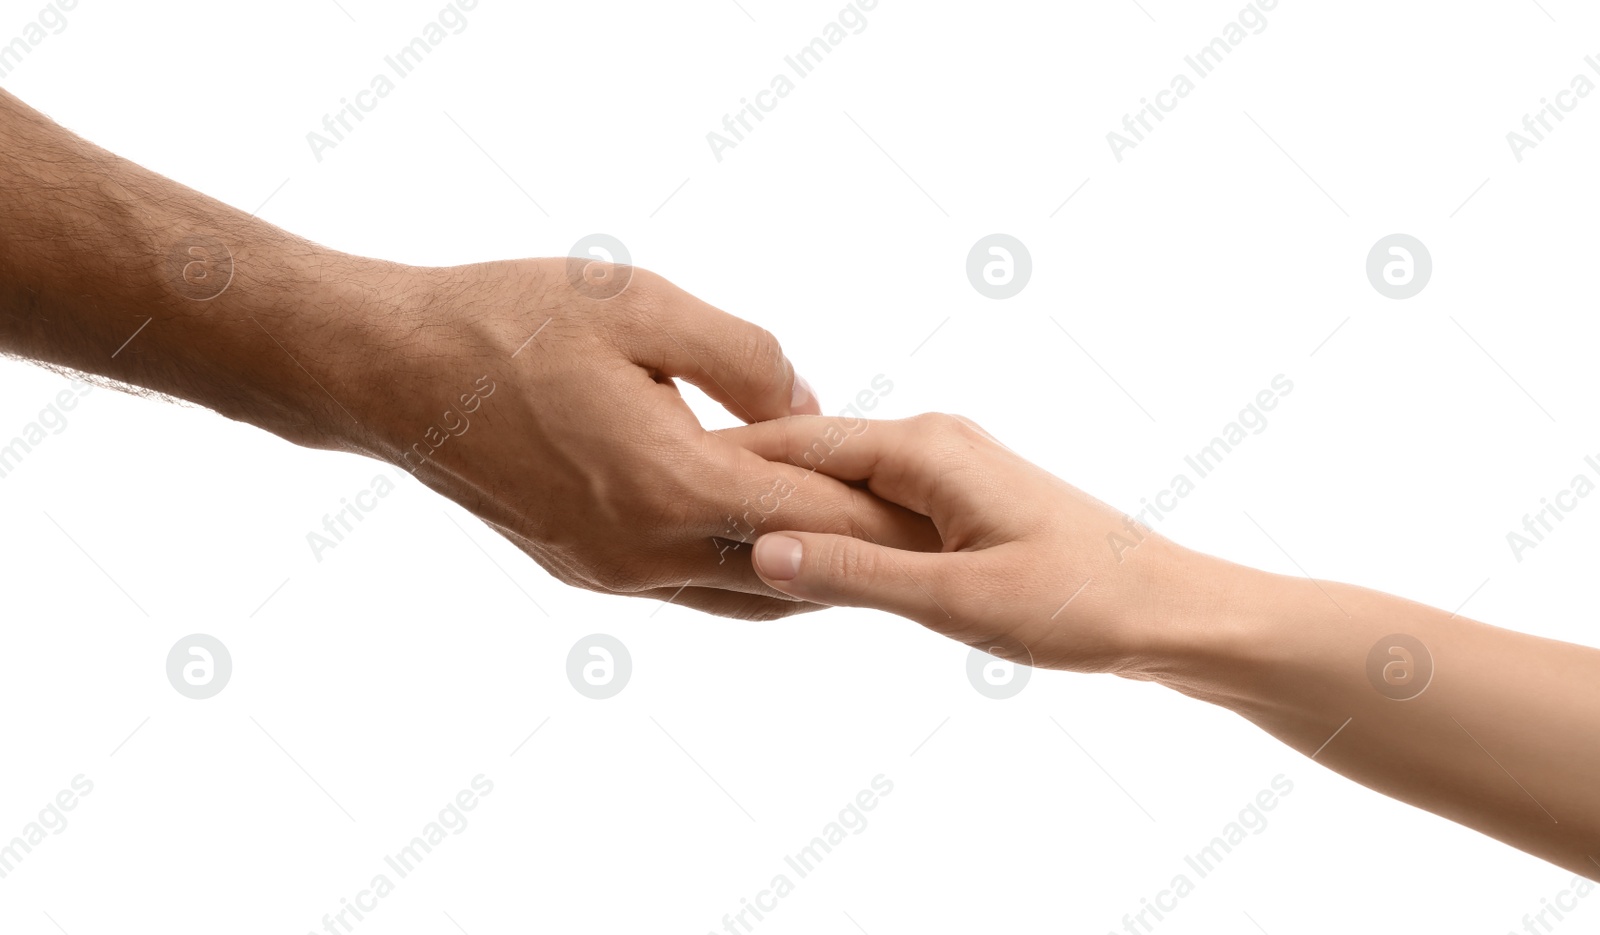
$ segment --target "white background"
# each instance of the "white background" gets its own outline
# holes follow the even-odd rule
[[[1591,645],[1600,501],[1587,501],[1519,563],[1505,537],[1598,453],[1593,282],[1599,94],[1518,163],[1504,137],[1600,53],[1600,16],[1572,0],[1514,0],[1482,7],[1288,0],[1120,164],[1104,137],[1239,13],[1237,1],[959,4],[885,0],[744,142],[716,161],[704,137],[838,14],[838,0],[531,5],[487,0],[341,144],[317,162],[305,137],[438,13],[438,1],[310,0],[271,4],[83,2],[5,81],[5,87],[89,139],[244,210],[339,249],[429,265],[565,253],[580,236],[602,230],[692,293],[774,330],[833,412],[880,373],[895,384],[876,414],[960,411],[1042,465],[1125,510],[1136,510],[1278,373],[1295,390],[1159,530],[1183,543],[1276,571],[1363,583],[1514,628]],[[1508,932],[1572,882],[1571,874],[1347,782],[1235,717],[1152,685],[1042,671],[1011,701],[985,699],[965,679],[966,648],[884,615],[842,609],[759,626],[565,588],[459,509],[406,479],[344,544],[315,561],[305,536],[384,468],[350,456],[304,451],[215,415],[95,390],[0,486],[4,604],[0,658],[0,838],[10,838],[80,772],[95,789],[0,885],[0,930],[19,933],[314,931],[479,772],[495,790],[356,932],[715,931],[880,772],[895,784],[869,819],[755,929],[765,932],[1110,931],[1157,892],[1278,773],[1295,784],[1270,819],[1157,928],[1158,932]],[[594,631],[617,635],[632,651],[633,682],[607,702],[580,697],[563,674],[571,644]],[[206,702],[180,697],[164,676],[167,649],[192,632],[212,633],[232,650],[232,683]],[[967,249],[996,230],[1028,244],[1035,275],[1016,299],[982,299],[964,276]],[[1363,271],[1370,246],[1398,230],[1429,246],[1434,278],[1415,299],[1382,298]],[[20,432],[67,381],[8,361],[0,365],[0,437]],[[7,0],[0,42],[19,34],[40,6]],[[1586,898],[1559,930],[1594,930],[1600,898]]]

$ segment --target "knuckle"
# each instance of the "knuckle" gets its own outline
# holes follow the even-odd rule
[[[962,416],[941,412],[913,416],[918,435],[938,442],[952,450],[969,448],[976,443],[988,443],[991,437],[973,421]]]
[[[940,413],[942,430],[946,436],[955,439],[967,440],[981,436],[981,432],[972,421],[961,415],[950,413]]]
[[[858,540],[842,538],[827,548],[823,557],[822,569],[828,582],[842,582],[854,580],[869,580],[874,578],[878,563],[876,555],[864,547]]]
[[[653,304],[658,305],[666,300],[672,289],[664,276],[642,267],[630,266],[625,269],[628,276],[626,290],[621,294],[629,297],[634,301],[648,305]]]
[[[788,382],[789,376],[780,342],[774,334],[765,328],[748,323],[741,330],[739,356],[746,366],[746,373],[751,374],[754,388],[764,396],[774,394],[783,389]]]
[[[614,313],[618,323],[622,328],[631,330],[658,324],[671,304],[671,287],[664,278],[647,270],[635,267],[626,269],[627,285],[623,291],[605,304],[606,308]]]
[[[957,423],[959,430],[964,436],[986,440],[992,437],[983,427],[973,420],[964,416],[953,416]]]
[[[948,436],[957,431],[957,418],[947,413],[939,412],[928,412],[911,417],[911,423],[918,429],[919,433],[924,433],[941,436]]]

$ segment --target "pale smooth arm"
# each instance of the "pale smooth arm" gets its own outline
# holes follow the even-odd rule
[[[762,455],[868,485],[875,494],[932,518],[942,538],[943,553],[910,553],[858,538],[785,532],[767,534],[756,543],[756,570],[775,588],[804,600],[888,610],[1012,661],[1154,681],[1237,712],[1303,754],[1375,790],[1461,823],[1579,874],[1600,879],[1600,650],[1502,629],[1368,589],[1262,572],[1182,548],[1021,458],[966,419],[935,414],[893,423],[801,417],[728,430],[722,434]]]

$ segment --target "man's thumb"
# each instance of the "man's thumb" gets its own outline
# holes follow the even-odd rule
[[[848,536],[787,531],[762,535],[753,547],[753,564],[760,577],[771,586],[787,594],[809,601],[838,606],[856,606],[882,610],[922,622],[949,616],[936,599],[940,575],[949,571],[930,567],[944,555],[897,550]]]

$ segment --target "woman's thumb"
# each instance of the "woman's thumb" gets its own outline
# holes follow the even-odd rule
[[[857,606],[881,610],[920,621],[948,617],[936,599],[940,569],[930,567],[945,555],[902,551],[847,536],[787,531],[763,534],[753,547],[753,564],[760,577],[773,588],[804,600],[838,606]]]

